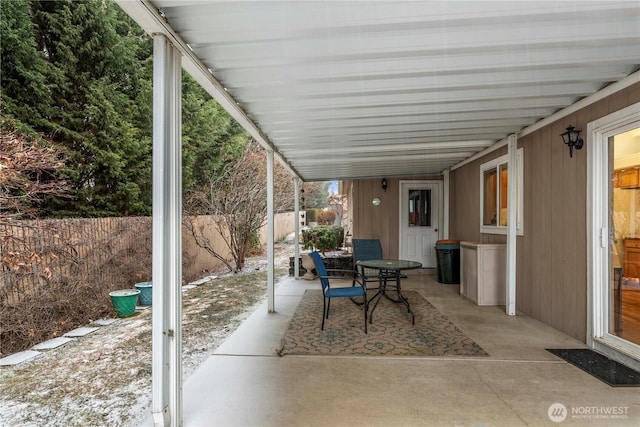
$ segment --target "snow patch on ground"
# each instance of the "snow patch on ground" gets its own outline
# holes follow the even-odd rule
[[[151,310],[144,310],[129,318],[117,320],[86,336],[78,338],[60,347],[46,351],[36,358],[18,365],[0,368],[0,426],[137,426],[149,416],[151,401]],[[266,274],[267,261],[263,257],[249,258],[242,273],[215,272],[215,278],[183,293],[183,378],[188,378],[242,322],[264,301],[266,293]],[[291,245],[278,250],[275,267],[285,276],[293,249]]]

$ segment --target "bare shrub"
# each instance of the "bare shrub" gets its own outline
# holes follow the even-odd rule
[[[319,211],[318,211],[316,216],[318,224],[323,225],[333,225],[334,222],[336,218],[336,213],[333,211],[329,211],[321,210]]]
[[[64,166],[65,153],[63,149],[57,146],[51,140],[44,140],[33,136],[29,137],[24,135],[16,129],[14,121],[3,117],[0,121],[0,215],[5,218],[9,217],[22,218],[37,217],[39,208],[48,197],[69,197],[70,183],[60,178],[56,175]]]
[[[151,279],[151,218],[114,218],[110,219],[87,219],[20,221],[0,220],[0,250],[1,254],[0,289],[0,354],[8,354],[27,349],[42,341],[59,336],[75,328],[100,318],[114,315],[108,293],[113,290],[133,287],[134,282],[147,281]]]
[[[247,146],[242,156],[234,162],[228,164],[219,176],[209,176],[209,184],[201,188],[190,191],[186,196],[184,202],[185,215],[182,219],[187,230],[191,232],[197,245],[206,250],[214,257],[226,265],[230,271],[238,272],[242,270],[247,256],[255,245],[258,231],[266,223],[267,209],[267,174],[266,165],[267,153],[256,142]],[[274,208],[276,212],[284,212],[291,200],[293,181],[284,168],[277,164],[274,167]],[[199,215],[208,215],[213,218],[215,227],[233,257],[235,266],[231,265],[206,236],[205,228],[195,226],[193,219]]]

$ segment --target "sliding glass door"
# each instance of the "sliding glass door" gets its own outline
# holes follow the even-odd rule
[[[587,195],[588,217],[588,266],[589,270],[588,297],[588,344],[595,349],[606,353],[614,358],[635,366],[640,366],[640,102],[590,123],[587,127],[588,161],[588,190]]]

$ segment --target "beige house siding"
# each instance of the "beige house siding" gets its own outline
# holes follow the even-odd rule
[[[517,278],[516,309],[586,343],[587,305],[586,191],[588,136],[586,132],[587,123],[640,101],[640,84],[636,84],[520,139],[517,147],[524,147],[524,236],[517,237]],[[486,243],[505,242],[505,236],[480,234],[479,229],[480,218],[479,169],[481,164],[505,153],[507,149],[502,149],[451,172],[450,235],[455,238]],[[560,135],[570,124],[583,131],[586,146],[580,151],[575,151],[573,158],[569,157],[568,148],[562,143]]]
[[[442,176],[432,177],[387,178],[388,185],[386,192],[381,188],[381,179],[363,180],[353,181],[352,188],[353,212],[353,238],[375,238],[380,239],[385,257],[392,258],[399,258],[399,184],[401,180],[442,180]],[[371,204],[374,197],[379,197],[382,202],[380,206],[376,207]]]
[[[588,137],[586,129],[588,123],[640,101],[640,84],[636,84],[518,140],[518,147],[524,147],[524,235],[517,238],[517,280],[516,309],[586,343],[587,305],[586,189]],[[426,177],[387,178],[388,186],[386,192],[381,189],[381,179],[359,180],[351,182],[352,216],[353,238],[377,238],[381,240],[385,257],[398,258],[399,180],[441,180],[442,176]],[[480,234],[480,165],[507,153],[504,147],[450,173],[450,221],[449,234],[451,238],[482,243],[506,243],[506,235]],[[571,157],[560,136],[570,124],[583,131],[585,146]],[[375,207],[370,203],[375,196],[382,200],[381,206]]]
[[[480,234],[480,166],[484,163],[507,153],[506,147],[497,150],[489,155],[470,163],[464,167],[451,172],[450,177],[450,238],[472,242],[487,243],[506,243],[506,235]]]

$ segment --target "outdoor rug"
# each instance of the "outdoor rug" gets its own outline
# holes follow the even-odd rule
[[[482,348],[468,337],[428,301],[415,291],[407,291],[403,292],[409,301],[415,316],[415,325],[412,324],[410,315],[403,304],[396,304],[384,298],[380,300],[373,317],[373,323],[368,325],[368,334],[364,334],[364,322],[362,306],[356,306],[347,298],[339,298],[331,300],[331,309],[323,331],[321,329],[323,303],[321,290],[307,290],[297,308],[285,334],[279,355],[354,355],[377,356],[489,356]]]
[[[604,355],[589,349],[548,349],[546,350],[613,387],[626,386],[640,386],[640,373],[611,359]]]

